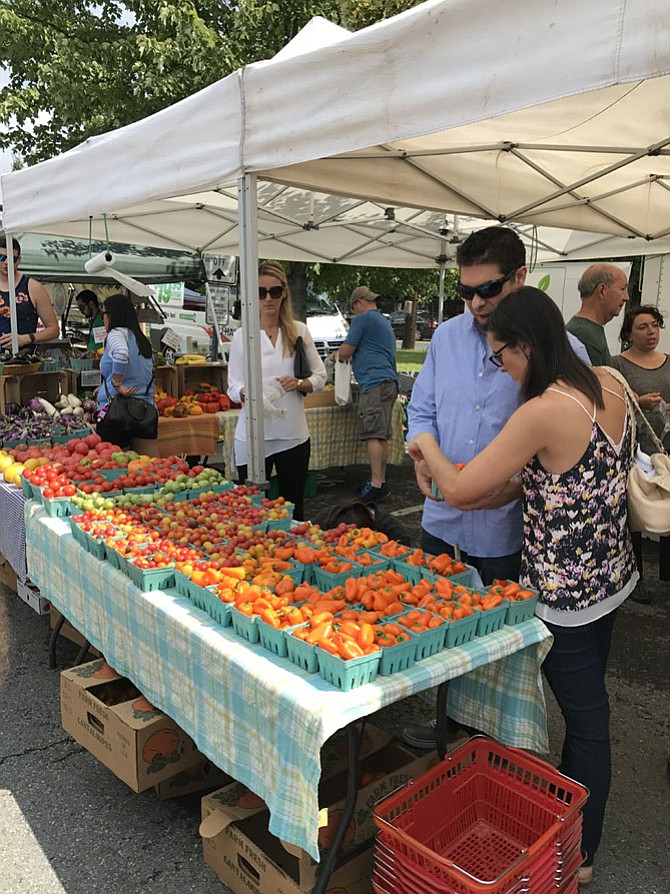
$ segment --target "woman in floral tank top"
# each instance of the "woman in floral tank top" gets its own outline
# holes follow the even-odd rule
[[[544,664],[545,674],[567,723],[560,771],[589,787],[590,796],[584,811],[583,836],[584,863],[578,873],[581,886],[591,881],[594,856],[600,840],[611,775],[608,696],[604,680],[616,609],[630,595],[638,579],[627,523],[626,483],[632,460],[630,411],[622,387],[604,368],[590,369],[573,353],[566,336],[563,320],[555,303],[540,289],[524,287],[508,295],[489,318],[488,338],[492,351],[490,360],[519,384],[524,401],[495,440],[460,472],[443,456],[432,434],[420,434],[408,447],[414,461],[424,459],[437,487],[451,505],[463,508],[485,497],[495,506],[496,494],[516,475],[523,492],[524,534],[521,581],[540,591],[537,613],[554,635],[554,643]]]

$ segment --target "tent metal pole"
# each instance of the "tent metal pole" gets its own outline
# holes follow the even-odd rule
[[[264,446],[263,398],[258,297],[258,261],[257,238],[257,176],[248,172],[238,180],[238,206],[240,245],[241,323],[244,336],[244,364],[246,423],[248,481],[266,488]]]
[[[440,241],[440,253],[439,276],[438,299],[438,307],[437,322],[439,326],[443,321],[444,288],[445,286],[445,276],[446,268],[444,258],[446,254],[447,247],[446,240],[442,239]]]
[[[7,233],[6,236],[8,260],[8,287],[10,310],[10,317],[11,343],[13,356],[17,354],[19,349],[18,338],[18,332],[16,308],[16,293],[15,268],[13,258],[14,241],[11,233]]]

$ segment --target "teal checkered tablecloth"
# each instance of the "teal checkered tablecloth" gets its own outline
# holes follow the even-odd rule
[[[92,557],[74,541],[67,521],[50,517],[32,500],[26,504],[27,557],[30,576],[47,598],[104,654],[115,671],[128,676],[150,701],[180,724],[214,763],[264,799],[271,813],[270,832],[318,857],[318,790],[321,745],[340,728],[385,706],[454,678],[450,691],[450,712],[507,744],[539,751],[548,751],[545,706],[539,668],[551,644],[550,634],[539,620],[531,620],[428,658],[409,669],[345,693],[257,646],[249,646],[228,628],[222,629],[175,591],[141,592],[123,573]]]

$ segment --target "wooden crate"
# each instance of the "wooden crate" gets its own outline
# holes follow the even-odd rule
[[[169,397],[179,397],[178,386],[178,368],[173,365],[159,366],[154,368],[154,378],[156,390],[163,390]]]
[[[0,413],[4,414],[7,404],[12,403],[23,405],[32,398],[41,397],[53,403],[58,400],[61,393],[67,393],[70,389],[70,372],[65,370],[49,372],[40,371],[20,376],[3,376],[0,380]]]
[[[225,394],[227,389],[227,363],[213,363],[189,366],[185,365],[177,366],[178,380],[178,396],[183,396],[188,389],[204,383],[217,387],[220,392]]]

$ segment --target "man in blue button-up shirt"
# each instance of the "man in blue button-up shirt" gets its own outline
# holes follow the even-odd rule
[[[489,361],[491,352],[486,335],[488,318],[505,296],[525,283],[527,271],[524,244],[513,230],[502,227],[490,227],[471,234],[457,250],[460,279],[457,290],[466,303],[468,312],[447,321],[435,331],[424,365],[414,384],[408,410],[408,443],[420,432],[430,432],[436,437],[445,456],[455,463],[468,463],[493,440],[519,405],[519,386]],[[520,479],[515,478],[485,500],[466,508],[455,508],[442,501],[426,499],[423,511],[421,545],[426,552],[434,555],[446,552],[454,556],[454,544],[460,547],[463,560],[476,567],[485,583],[490,583],[494,578],[518,580],[523,530]],[[435,748],[435,723],[427,727],[411,726],[404,730],[404,739],[415,747]],[[424,463],[415,465],[418,486],[427,497],[431,494],[431,480]],[[587,353],[579,341],[568,334],[574,349],[585,362],[589,362]]]
[[[458,248],[457,259],[460,270],[460,281],[457,288],[469,311],[442,324],[433,336],[425,363],[414,385],[408,411],[409,425],[408,442],[420,432],[431,432],[438,440],[443,453],[454,463],[466,463],[485,448],[501,430],[519,404],[519,386],[489,361],[491,351],[486,338],[487,321],[492,312],[508,293],[524,284],[526,278],[525,247],[515,231],[502,227],[491,227],[471,234]],[[425,503],[422,522],[422,547],[429,553],[453,552],[453,545],[458,544],[465,560],[477,567],[485,584],[496,578],[518,580],[522,535],[521,488],[519,479],[512,479],[504,489],[479,505],[487,505],[485,509],[470,508],[466,511],[429,499]],[[417,480],[424,494],[430,494],[430,478],[420,462],[416,467]],[[572,345],[587,363],[589,358],[578,341],[571,338]]]

